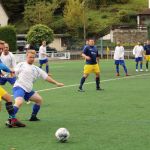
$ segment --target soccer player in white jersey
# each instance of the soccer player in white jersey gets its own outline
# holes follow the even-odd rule
[[[121,65],[124,69],[126,76],[128,76],[127,68],[125,64],[124,57],[124,48],[121,44],[119,40],[117,43],[117,46],[115,48],[114,57],[116,68],[116,76],[120,76],[119,69],[119,65]]]
[[[16,66],[16,62],[15,57],[12,53],[12,52],[9,51],[9,46],[7,42],[6,44],[5,42],[3,51],[1,55],[1,60],[6,66],[12,70],[14,70],[12,69]],[[7,82],[8,82],[12,85],[15,83],[16,79],[15,75],[14,77],[7,76],[9,77],[1,76],[0,79],[0,85],[5,85],[6,83]]]
[[[144,47],[140,44],[142,43],[138,42],[136,46],[134,46],[133,51],[133,55],[135,55],[136,68],[136,72],[138,72],[138,65],[140,62],[140,71],[143,71],[142,67],[143,63]]]
[[[33,65],[35,58],[36,54],[35,50],[28,50],[27,53],[26,58],[26,62],[22,62],[18,64],[17,65],[14,70],[17,77],[18,77],[14,85],[13,89],[13,93],[15,101],[14,107],[15,113],[16,114],[23,103],[24,100],[27,101],[29,100],[34,102],[32,113],[30,118],[29,121],[38,121],[37,114],[39,111],[41,106],[42,100],[42,98],[37,92],[33,91],[33,84],[37,78],[41,77],[42,78],[46,81],[47,81],[56,85],[60,87],[64,85],[63,83],[60,83],[55,80],[49,76],[48,75],[47,73],[38,67],[34,65]]]
[[[42,68],[43,64],[46,64],[46,70],[47,74],[51,75],[49,74],[49,70],[48,57],[46,47],[46,41],[42,41],[42,44],[39,49],[39,60],[40,68]]]

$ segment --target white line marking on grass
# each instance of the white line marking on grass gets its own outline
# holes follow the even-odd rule
[[[130,76],[117,78],[112,78],[100,81],[102,82],[106,82],[119,80],[124,79],[129,79],[137,77],[150,75],[148,72],[147,74],[143,74]],[[57,89],[64,88],[72,87],[79,86],[79,84],[75,84],[71,85],[68,85],[61,87],[48,88],[48,89],[37,90],[36,92],[41,92],[53,90]],[[83,83],[86,84],[92,84],[96,82],[86,82],[88,83]]]

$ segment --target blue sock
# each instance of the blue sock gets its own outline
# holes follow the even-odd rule
[[[49,73],[49,67],[50,66],[46,65],[46,72]]]
[[[6,105],[6,109],[9,115],[9,118],[15,118],[14,108],[12,104],[12,102],[6,102],[5,107]]]
[[[98,77],[96,77],[96,88],[99,89],[100,87],[100,78]]]
[[[138,69],[138,61],[136,64],[136,69]]]
[[[84,83],[86,78],[84,77],[81,78],[79,89],[80,88],[81,90]]]
[[[18,114],[17,113],[19,109],[18,107],[14,106],[14,114]]]
[[[140,69],[142,69],[142,65],[144,64],[140,63]]]
[[[127,75],[127,69],[125,65],[123,65],[124,70]]]
[[[119,73],[119,65],[116,65],[116,72]]]
[[[40,105],[34,104],[33,106],[32,115],[36,116],[40,109]]]

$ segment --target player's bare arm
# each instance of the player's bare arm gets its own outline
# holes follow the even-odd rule
[[[49,75],[46,79],[46,81],[47,81],[58,86],[59,87],[64,86],[64,84],[59,82],[58,82],[51,77]]]

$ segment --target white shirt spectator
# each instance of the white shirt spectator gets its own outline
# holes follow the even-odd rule
[[[13,52],[8,52],[7,56],[6,54],[5,56],[3,52],[1,55],[1,61],[9,68],[14,68],[16,65],[16,61],[15,56],[11,53]]]
[[[41,77],[45,80],[47,78],[48,74],[44,71],[38,67],[34,65],[31,65],[26,62],[20,62],[22,63],[18,63],[15,68],[14,71],[15,69],[15,73],[18,78],[17,79],[14,85],[14,87],[17,87],[18,86],[22,88],[27,92],[31,92],[33,87],[33,83],[34,83],[36,79]]]
[[[39,49],[39,60],[43,60],[47,59],[46,46],[41,45]]]
[[[143,55],[144,49],[142,45],[136,45],[133,50],[133,55],[135,55],[135,58],[142,57],[143,57]]]
[[[114,56],[114,60],[124,60],[124,47],[122,46],[116,46],[115,49]]]

